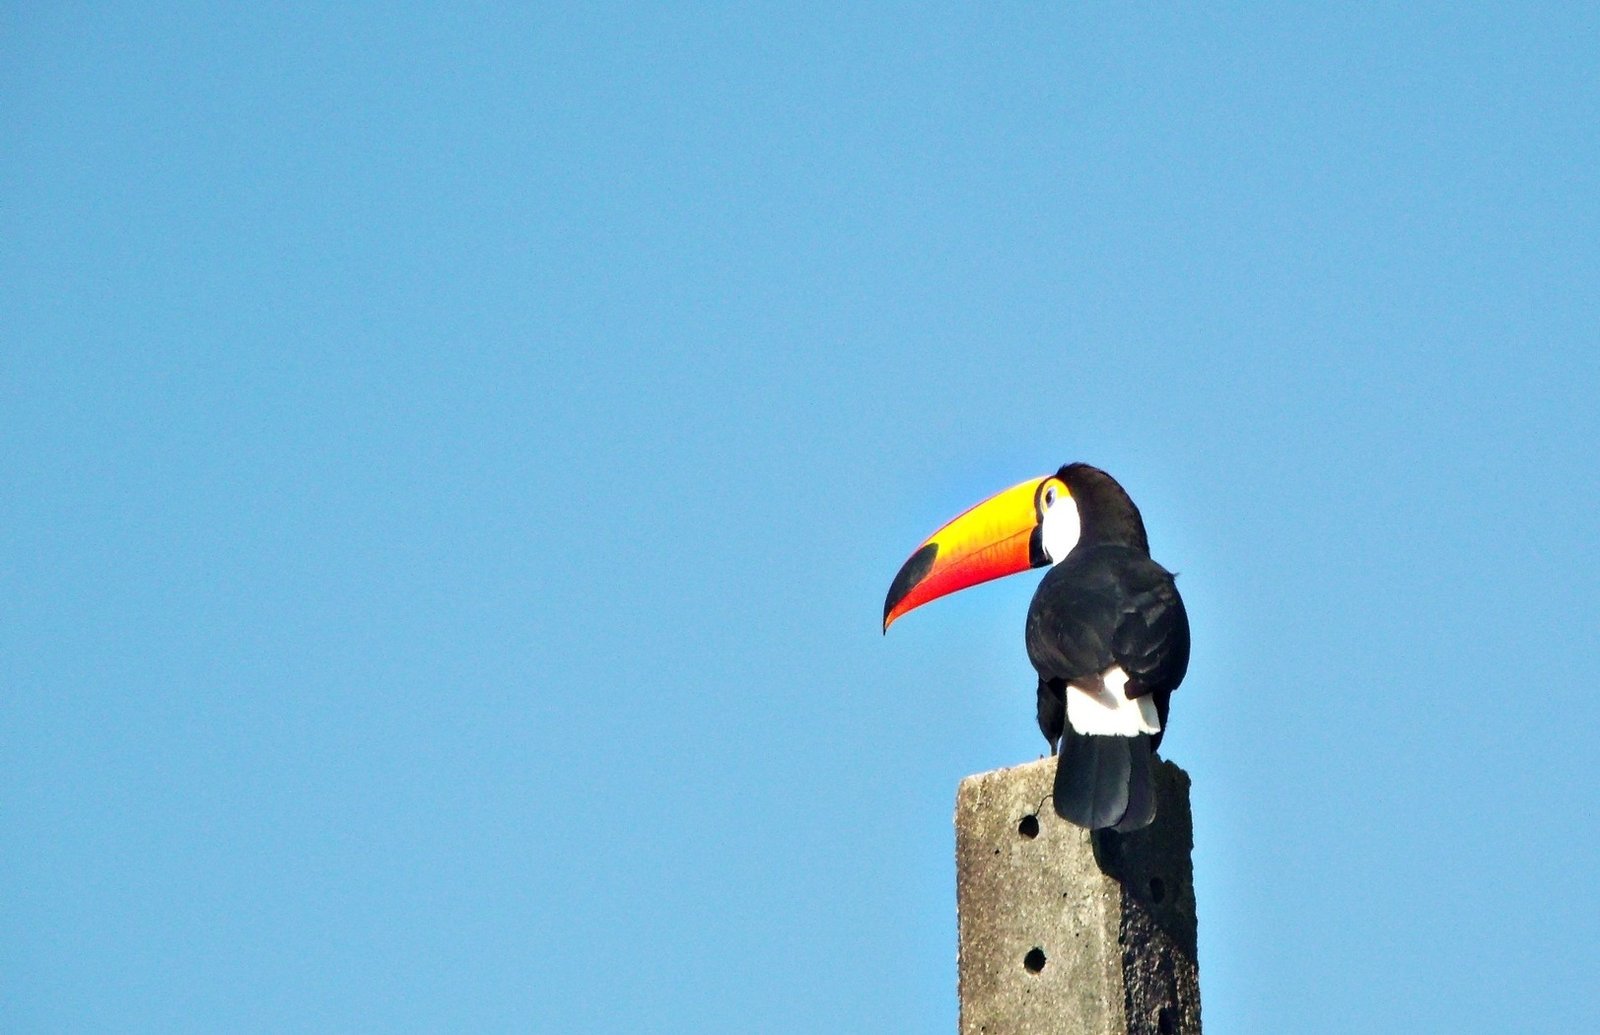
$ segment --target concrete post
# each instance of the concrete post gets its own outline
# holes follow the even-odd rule
[[[1093,835],[1057,817],[1050,803],[1055,758],[968,777],[959,786],[956,808],[960,1018],[961,1035],[1134,1035],[1197,1035],[1201,1032],[1192,864],[1192,824],[1187,773],[1169,761],[1156,763],[1158,815],[1151,827],[1124,836],[1105,830]]]

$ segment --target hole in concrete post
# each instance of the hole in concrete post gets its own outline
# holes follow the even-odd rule
[[[1036,815],[1030,814],[1023,817],[1018,826],[1018,832],[1025,839],[1033,839],[1037,837],[1040,829],[1038,820]]]
[[[1176,1024],[1172,1007],[1160,1007],[1157,1017],[1157,1028],[1160,1035],[1175,1035],[1176,1029]]]
[[[1035,946],[1024,957],[1024,966],[1030,973],[1037,974],[1043,970],[1047,961],[1043,950]]]
[[[1152,877],[1149,882],[1149,888],[1151,900],[1157,904],[1162,903],[1165,897],[1165,886],[1163,881],[1158,877]]]

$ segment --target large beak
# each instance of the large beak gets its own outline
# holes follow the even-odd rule
[[[1041,477],[1016,485],[967,510],[934,533],[906,561],[892,583],[884,605],[883,630],[903,614],[934,599],[977,584],[1047,563],[1039,537],[1040,517],[1036,494],[1047,478]]]

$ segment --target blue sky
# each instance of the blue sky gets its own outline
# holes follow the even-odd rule
[[[1022,631],[1031,574],[939,601],[879,635],[882,596],[902,560],[937,524],[988,493],[1079,458],[1112,470],[1143,506],[1157,558],[1181,573],[1196,645],[1164,751],[1193,775],[1204,1014],[1210,1031],[1242,1033],[1578,1031],[1591,1021],[1600,791],[1588,755],[1596,726],[1600,405],[1600,18],[1566,5],[1409,5],[1403,10],[930,5],[169,6],[13,5],[0,14],[0,574],[1,1026],[13,1032],[406,1031],[950,1031],[956,1018],[952,804],[958,779],[1040,753]]]

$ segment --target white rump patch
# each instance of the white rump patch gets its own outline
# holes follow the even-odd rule
[[[1159,718],[1151,695],[1146,694],[1134,700],[1128,700],[1123,692],[1129,677],[1120,666],[1112,666],[1096,679],[1078,681],[1071,684],[1066,695],[1067,715],[1073,729],[1082,734],[1132,736],[1160,732]]]

